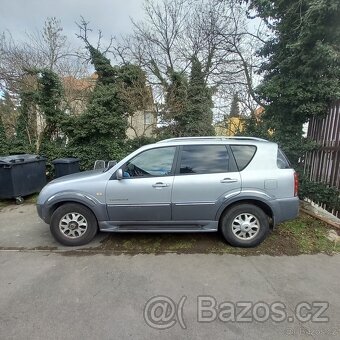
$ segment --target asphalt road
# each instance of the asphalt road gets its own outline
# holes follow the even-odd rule
[[[32,209],[22,206],[11,210],[7,209],[0,211],[0,339],[210,339],[335,339],[340,337],[340,255],[330,256],[320,254],[289,257],[219,255],[213,254],[119,255],[68,255],[62,252],[49,236],[47,226],[37,219]],[[285,308],[285,315],[290,318],[273,322],[272,302]],[[234,310],[232,303],[238,303],[234,319],[222,312],[228,306],[228,311]],[[323,307],[327,308],[319,317],[315,314]],[[329,321],[317,322],[320,318],[327,317]],[[202,303],[204,299],[206,308],[202,313]],[[317,320],[303,322],[312,316]],[[164,296],[160,299],[149,300],[156,296]],[[249,308],[244,316],[239,314]],[[216,308],[210,306],[216,300]]]

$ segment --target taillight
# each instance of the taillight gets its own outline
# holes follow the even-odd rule
[[[295,171],[294,173],[294,196],[298,196],[298,184],[299,186],[298,179],[298,175]]]

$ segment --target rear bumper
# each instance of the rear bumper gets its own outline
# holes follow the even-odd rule
[[[277,199],[274,201],[272,201],[273,210],[274,214],[274,225],[276,225],[282,222],[289,220],[291,220],[297,217],[299,213],[299,198],[297,197],[291,197],[293,198]]]

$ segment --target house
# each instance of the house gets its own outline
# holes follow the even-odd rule
[[[89,96],[95,85],[97,77],[96,73],[94,73],[89,77],[77,79],[71,76],[63,78],[63,83],[66,100],[66,112],[70,114],[79,115],[86,109],[86,106]],[[149,109],[141,112],[140,110],[128,115],[128,128],[126,132],[127,137],[130,139],[141,137],[152,137],[157,123],[157,116],[152,104]],[[152,99],[152,93],[150,89],[150,95]]]
[[[94,72],[90,77],[80,78],[76,78],[72,76],[63,77],[62,80],[65,96],[66,103],[65,104],[66,108],[65,109],[66,113],[76,115],[80,115],[86,109],[86,105],[89,98],[90,94],[94,88],[96,83],[97,76]]]
[[[144,136],[145,137],[150,137],[154,136],[154,131],[156,127],[157,123],[157,117],[155,111],[149,110],[151,111],[137,111],[127,119],[130,121],[128,122],[129,126],[126,132],[127,138],[132,139]]]
[[[265,110],[263,106],[261,106],[257,107],[254,111],[253,114],[257,122],[259,122],[261,118],[261,117]]]
[[[238,115],[231,115],[225,116],[223,120],[220,121],[215,124],[215,134],[219,136],[233,136],[237,134],[242,133],[244,130],[245,123],[248,117],[245,116],[241,114],[236,114]],[[261,124],[261,116],[264,112],[265,109],[261,106],[260,106],[253,111],[253,115],[255,118],[257,123]],[[270,130],[269,133],[271,133]]]
[[[215,124],[215,134],[219,136],[233,136],[238,133],[242,132],[244,128],[244,122],[245,118],[241,116],[236,117],[232,117],[228,116],[221,121]]]

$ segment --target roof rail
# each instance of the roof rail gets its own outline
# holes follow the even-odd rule
[[[239,136],[204,136],[200,137],[181,137],[173,138],[162,140],[156,143],[163,143],[181,141],[190,141],[209,140],[221,140],[219,141],[228,140],[246,140],[263,141],[267,142],[267,140],[260,138],[255,137]]]

